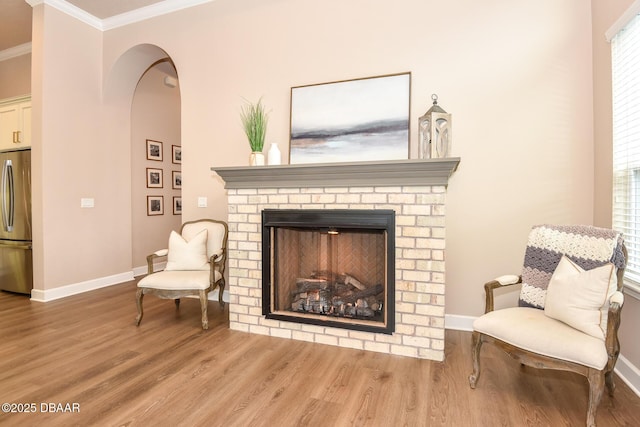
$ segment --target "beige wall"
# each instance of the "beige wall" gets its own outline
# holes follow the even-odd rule
[[[528,229],[536,223],[602,223],[599,158],[594,158],[594,136],[603,130],[593,123],[593,91],[599,88],[601,64],[594,50],[591,4],[582,0],[513,2],[460,0],[451,3],[434,0],[367,1],[255,0],[219,0],[100,34],[45,5],[44,10],[44,43],[34,51],[34,76],[43,80],[33,85],[42,106],[42,134],[46,136],[40,148],[39,196],[42,213],[37,226],[47,239],[37,249],[38,286],[50,288],[131,269],[130,110],[136,83],[144,69],[167,51],[180,75],[185,220],[207,216],[225,218],[228,210],[222,182],[210,170],[211,166],[247,165],[249,150],[237,117],[242,98],[262,100],[272,110],[266,142],[278,142],[287,159],[290,87],[294,86],[407,71],[412,71],[412,112],[411,153],[415,158],[417,133],[415,119],[427,110],[431,93],[438,93],[442,107],[453,114],[453,155],[462,157],[460,167],[451,179],[447,202],[447,314],[476,317],[483,309],[483,282],[500,274],[520,271]],[[79,210],[79,197],[96,196],[96,209]],[[606,1],[593,2],[594,26]],[[207,196],[209,207],[196,208],[197,196]],[[80,184],[79,190],[68,184],[70,180]]]
[[[263,100],[272,111],[267,140],[280,142],[286,159],[289,121],[289,91],[292,86],[412,70],[412,119],[428,109],[430,93],[438,92],[443,107],[453,113],[454,138],[453,153],[463,160],[451,182],[448,203],[448,276],[447,313],[477,315],[483,310],[482,282],[501,273],[520,270],[526,233],[532,224],[543,222],[592,222],[593,188],[591,41],[590,7],[582,1],[507,3],[501,1],[473,2],[399,1],[350,2],[272,1],[218,1],[105,33],[105,68],[132,45],[152,42],[168,52],[176,64],[181,80],[183,145],[185,153],[183,198],[186,219],[201,216],[195,200],[200,195],[210,198],[206,214],[218,217],[226,215],[225,195],[220,180],[208,170],[212,166],[247,164],[249,149],[237,119],[242,97]],[[413,122],[412,154],[417,131]]]
[[[611,209],[612,191],[612,123],[611,59],[610,45],[606,40],[604,34],[635,0],[592,0],[593,24],[594,89],[593,87],[594,109],[595,157],[594,224],[607,227],[611,226],[612,208]],[[640,301],[628,295],[625,300],[620,330],[621,348],[621,353],[637,367],[640,366],[640,343],[637,339],[636,325],[640,324]]]
[[[131,111],[132,130],[131,134],[132,182],[132,267],[146,267],[146,256],[159,249],[166,248],[170,231],[175,230],[179,231],[181,224],[181,215],[174,215],[172,207],[173,197],[181,195],[181,191],[172,188],[172,171],[181,171],[181,165],[172,163],[172,145],[180,145],[180,87],[172,88],[164,85],[164,77],[168,75],[155,65],[147,71],[137,85]],[[147,216],[146,199],[147,195],[161,195],[164,199],[164,215]],[[163,142],[163,162],[153,161],[146,158],[146,139]],[[147,168],[163,169],[163,188],[147,188],[146,175]]]
[[[103,119],[105,111],[102,105],[102,32],[88,26],[49,6],[39,5],[34,8],[32,66],[33,140],[33,218],[34,240],[34,289],[45,290],[131,270],[130,136],[125,140],[113,140],[105,138]],[[95,198],[95,209],[80,209],[80,198]],[[107,127],[121,126],[120,122],[112,122]]]
[[[31,92],[31,55],[27,54],[5,60],[0,62],[0,100],[13,97],[30,94]]]

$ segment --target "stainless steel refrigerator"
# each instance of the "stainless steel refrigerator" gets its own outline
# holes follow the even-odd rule
[[[2,221],[0,231],[0,289],[17,293],[30,294],[33,287],[32,245],[31,208],[31,150],[27,149],[17,150],[0,151],[1,182],[0,195],[1,199],[0,206]]]

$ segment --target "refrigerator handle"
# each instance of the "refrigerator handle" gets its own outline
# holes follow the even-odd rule
[[[3,163],[2,180],[1,184],[2,186],[2,217],[3,227],[5,231],[9,232],[13,231],[14,217],[14,186],[12,160],[8,159]],[[9,204],[7,207],[7,200],[8,199]]]

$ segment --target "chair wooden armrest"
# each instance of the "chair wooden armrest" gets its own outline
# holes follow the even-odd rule
[[[161,249],[151,254],[146,257],[147,260],[148,274],[150,274],[154,273],[154,260],[157,258],[162,257],[166,257],[168,253],[168,249]]]
[[[618,357],[620,350],[620,346],[618,336],[618,329],[620,324],[621,314],[621,310],[624,303],[624,295],[619,290],[611,297],[608,312],[606,337],[605,344],[608,356],[607,372],[612,372]],[[610,378],[607,375],[606,379],[610,395],[613,393],[613,383],[609,383]]]
[[[219,292],[219,302],[220,306],[224,308],[225,304],[223,300],[224,289],[226,284],[225,285],[224,273],[226,264],[227,252],[226,247],[223,247],[218,253],[214,254],[210,257],[210,272],[211,290],[215,289],[216,286],[218,286]],[[220,273],[220,278],[216,281],[216,271]]]
[[[505,276],[501,276],[489,282],[485,283],[484,287],[485,289],[485,295],[486,299],[485,304],[485,314],[494,310],[494,289],[519,284],[523,281],[520,275],[507,275]]]
[[[211,272],[213,274],[215,270],[219,271],[223,275],[226,263],[226,250],[222,249],[219,253],[215,254],[210,257]]]
[[[227,250],[223,249],[218,252],[219,253],[213,254],[210,258],[210,262],[213,263],[219,263],[223,262],[226,257],[226,251]]]

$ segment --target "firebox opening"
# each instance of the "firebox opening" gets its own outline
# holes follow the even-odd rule
[[[395,260],[395,212],[388,210],[263,210],[263,313],[267,318],[375,332],[390,333],[394,332]]]

